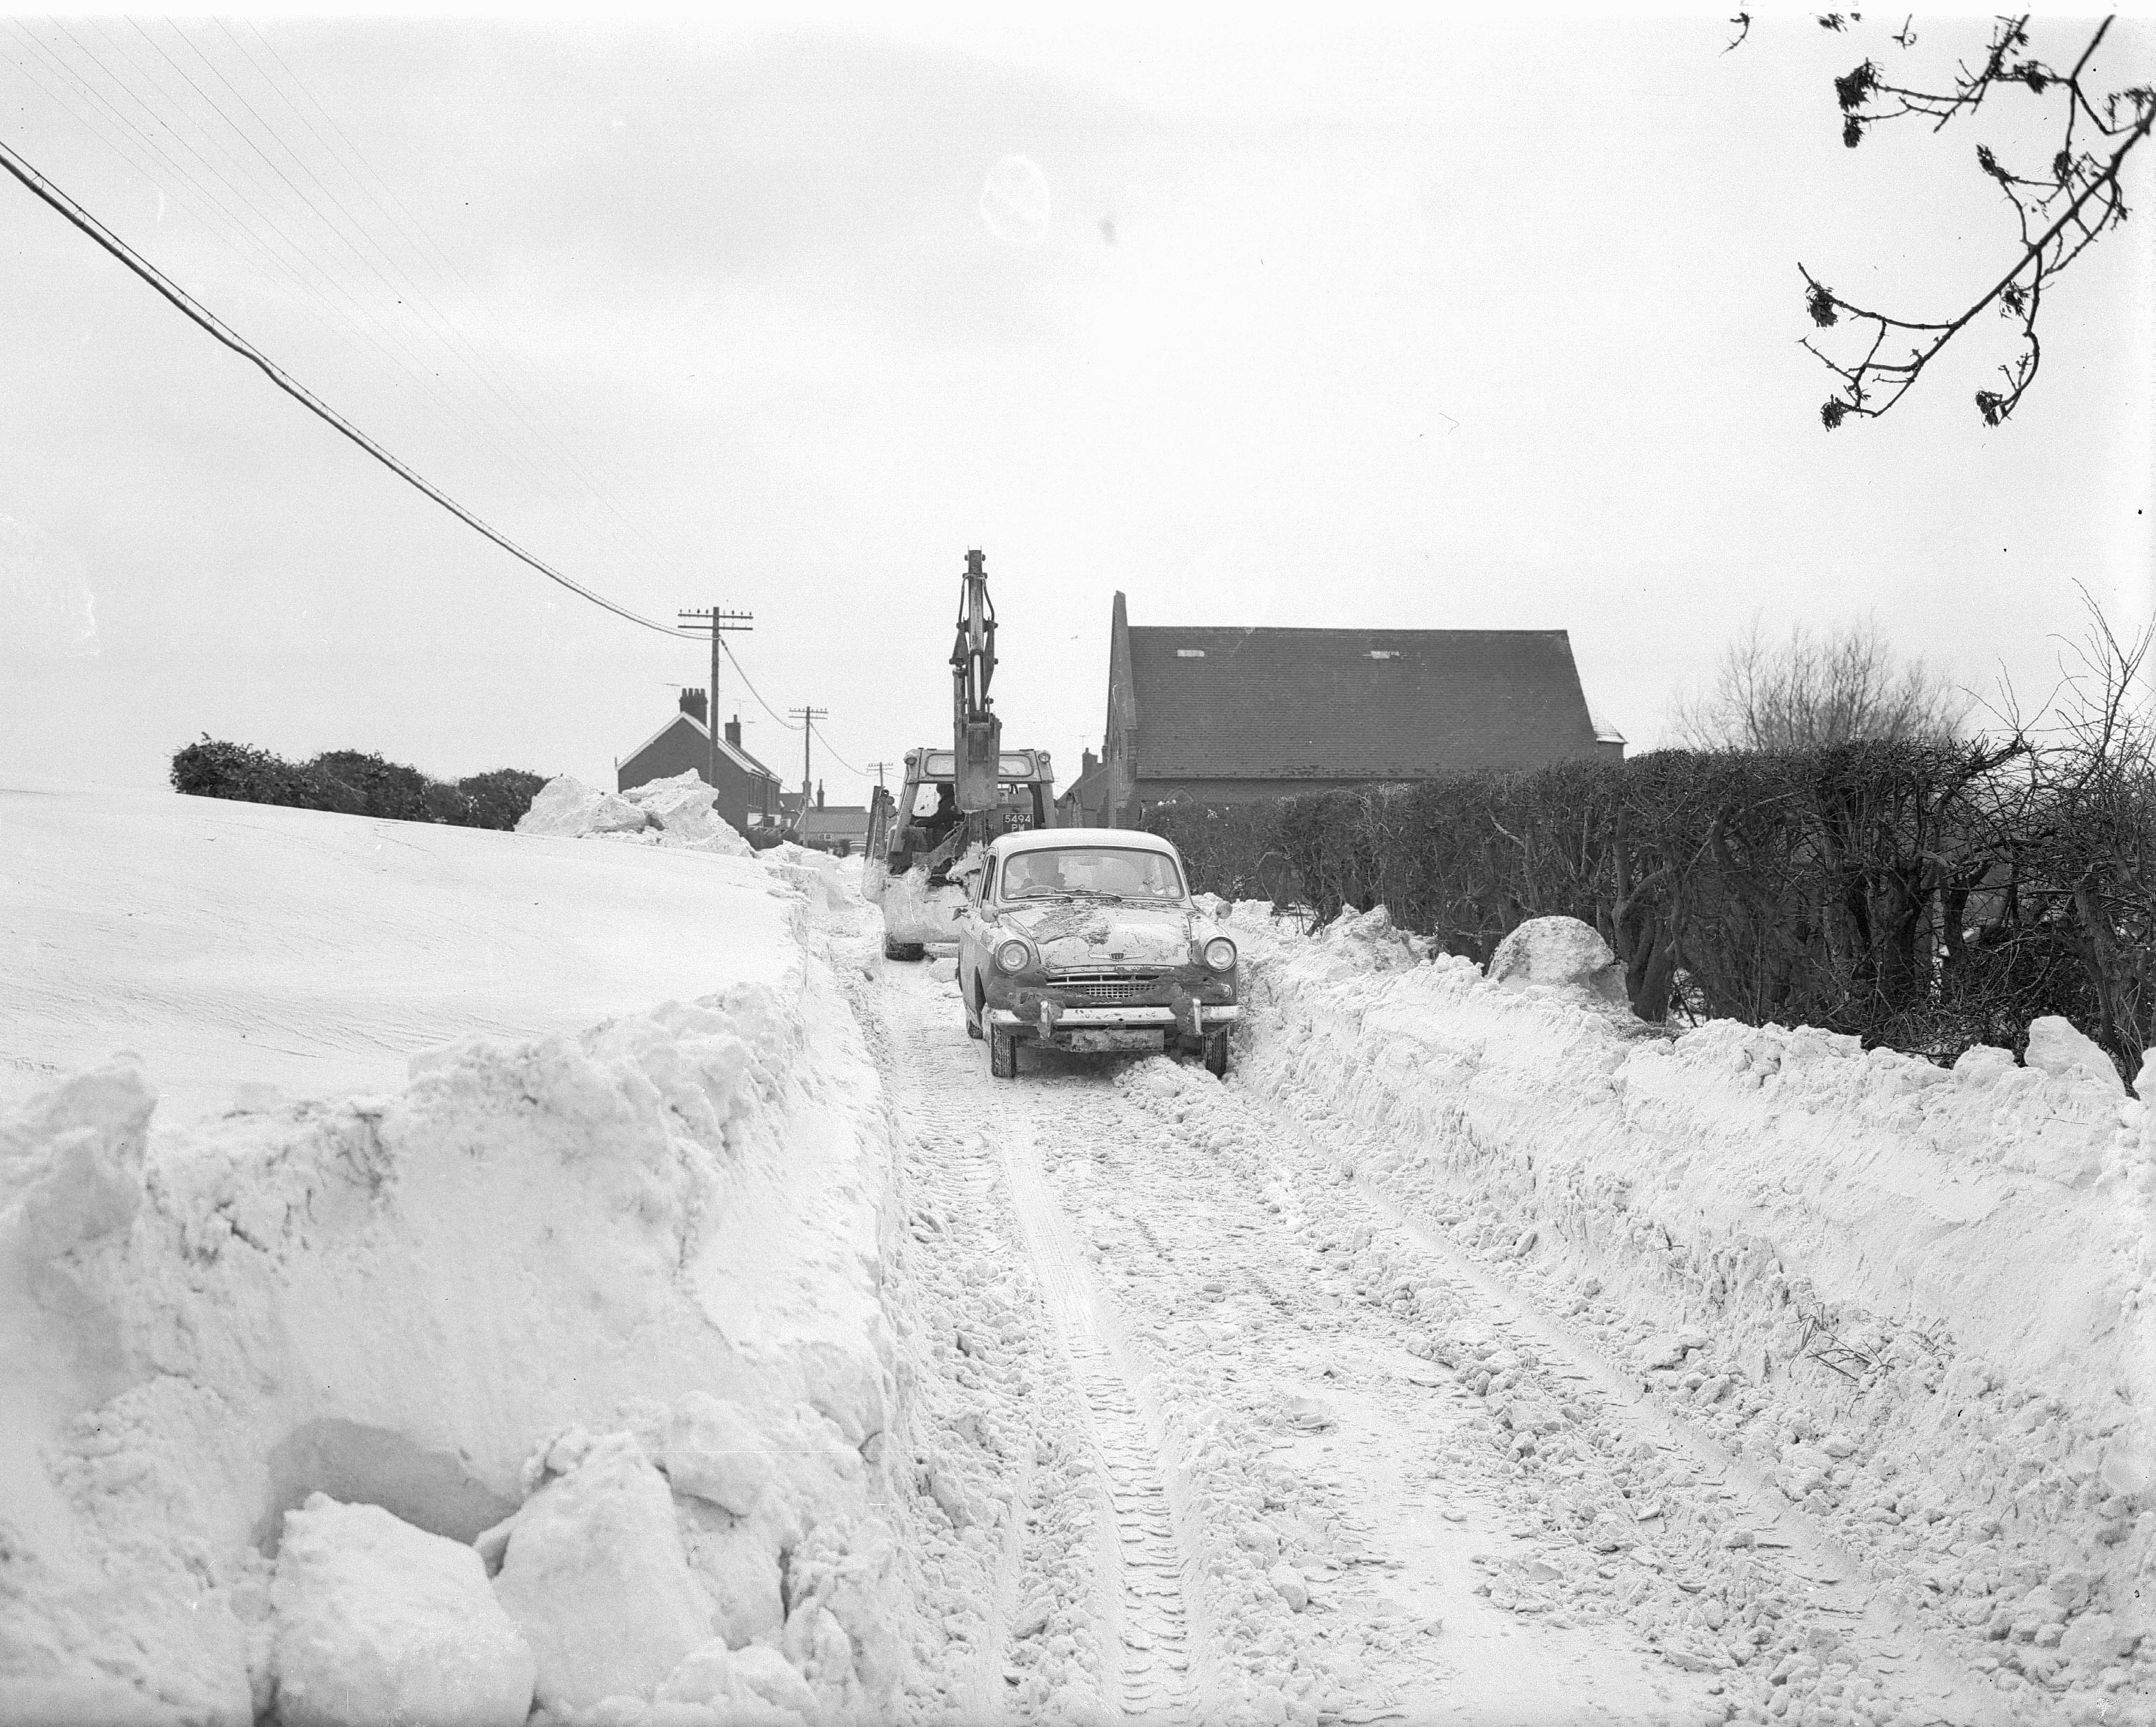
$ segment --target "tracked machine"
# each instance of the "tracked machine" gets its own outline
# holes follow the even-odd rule
[[[996,624],[981,550],[968,551],[952,664],[953,691],[952,733],[949,748],[924,746],[906,752],[903,786],[896,799],[880,788],[872,799],[862,890],[885,913],[885,954],[892,959],[918,960],[932,951],[954,952],[971,876],[979,868],[988,843],[1003,834],[1050,827],[1054,820],[1054,771],[1046,751],[1004,748],[989,691],[997,665]]]

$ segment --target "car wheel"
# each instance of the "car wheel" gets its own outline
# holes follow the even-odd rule
[[[993,1077],[1014,1080],[1018,1074],[1017,1039],[992,1029],[987,1033],[990,1057],[990,1069]]]
[[[1229,1036],[1226,1031],[1209,1033],[1204,1039],[1204,1064],[1208,1071],[1216,1077],[1224,1078],[1229,1067]]]
[[[886,936],[883,943],[884,954],[887,959],[900,961],[918,961],[925,958],[925,948],[921,944],[898,942]]]
[[[974,1004],[966,1004],[965,1014],[968,1035],[973,1040],[983,1040],[985,1036],[982,1016]]]

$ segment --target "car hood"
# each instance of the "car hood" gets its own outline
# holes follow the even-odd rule
[[[1209,939],[1218,929],[1192,906],[1158,906],[1077,902],[1007,908],[998,914],[998,926],[1026,936],[1040,949],[1045,966],[1056,969],[1081,969],[1096,966],[1176,965],[1191,962],[1193,943]]]

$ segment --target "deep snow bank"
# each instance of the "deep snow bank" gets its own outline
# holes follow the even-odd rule
[[[527,1651],[539,1704],[562,1718],[603,1703],[624,1720],[662,1697],[679,1722],[875,1712],[896,1684],[890,1547],[872,1515],[872,1484],[895,1381],[876,1282],[889,1154],[872,1067],[825,965],[782,927],[768,974],[584,1031],[520,1044],[473,1040],[419,1056],[403,1090],[157,1130],[151,1080],[130,1060],[64,1080],[0,1124],[0,1719],[249,1720],[288,1684],[289,1719],[344,1719],[324,1696],[397,1697],[398,1684],[479,1700],[462,1719],[496,1719]],[[472,1582],[468,1565],[418,1561],[430,1537],[478,1546],[517,1643],[475,1672],[470,1640],[420,1636]],[[731,892],[752,921],[771,878]],[[352,1501],[399,1521],[336,1520]]]
[[[2045,1685],[2091,1684],[2145,1631],[2156,1637],[2147,1576],[2156,1559],[2156,1471],[2152,1471],[2156,1154],[2148,1113],[2065,1025],[2046,1027],[2027,1069],[2001,1051],[1974,1050],[1949,1071],[1814,1030],[1711,1023],[1672,1036],[1631,1020],[1582,954],[1554,943],[1543,959],[1479,969],[1399,935],[1379,910],[1301,938],[1250,904],[1231,913],[1251,977],[1240,1082],[1298,1113],[1346,1163],[1419,1215],[1466,1232],[1464,1244],[1529,1277],[1554,1277],[1582,1323],[1606,1324],[1643,1377],[1689,1407],[1936,1612],[2026,1648],[2021,1671]],[[2094,1627],[2061,1644],[2062,1625]]]

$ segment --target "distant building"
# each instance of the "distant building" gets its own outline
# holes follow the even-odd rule
[[[702,690],[681,691],[679,712],[626,758],[618,763],[618,790],[625,791],[653,780],[692,772],[708,784],[712,784],[712,742],[706,722],[706,696]],[[742,748],[738,716],[726,722],[717,748],[716,812],[740,831],[778,820],[780,804],[779,780]]]
[[[1231,803],[1345,786],[1422,779],[1451,769],[1523,769],[1570,759],[1621,759],[1625,740],[1592,718],[1564,630],[1435,630],[1132,626],[1122,593],[1113,600],[1102,810],[1109,825],[1128,825],[1146,805],[1176,799]]]
[[[1082,750],[1081,774],[1056,799],[1057,825],[1070,827],[1109,825],[1105,815],[1107,780],[1106,764],[1089,748]]]
[[[845,856],[865,848],[870,813],[865,806],[826,805],[819,781],[813,805],[800,813],[792,836],[800,845]]]

